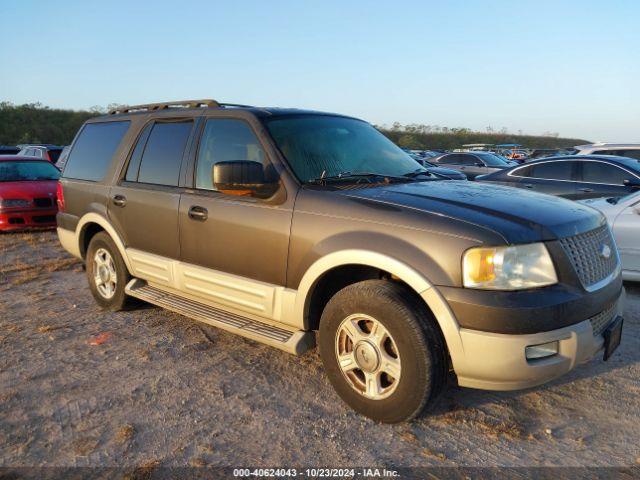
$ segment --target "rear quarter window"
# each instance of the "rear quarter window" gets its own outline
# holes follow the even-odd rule
[[[102,181],[105,176],[113,156],[121,142],[130,125],[130,121],[90,123],[83,127],[78,138],[73,146],[66,163],[63,177],[69,178],[93,181]]]

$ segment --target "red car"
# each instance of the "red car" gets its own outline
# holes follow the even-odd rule
[[[56,216],[57,210],[56,195],[58,180],[60,174],[59,170],[48,161],[28,157],[12,155],[0,155],[0,231],[18,230],[28,228],[52,227],[56,225]]]

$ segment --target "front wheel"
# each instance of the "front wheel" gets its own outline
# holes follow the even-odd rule
[[[324,366],[330,381],[342,399],[356,411],[377,421],[394,423],[411,419],[420,414],[443,390],[446,379],[446,349],[440,332],[432,317],[420,303],[402,285],[382,280],[370,280],[348,286],[334,295],[325,308],[321,318],[318,343]]]

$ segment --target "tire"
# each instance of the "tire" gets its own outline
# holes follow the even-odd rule
[[[106,232],[99,232],[90,240],[85,261],[87,277],[92,295],[101,308],[112,311],[122,310],[132,305],[132,299],[125,294],[125,287],[131,278],[126,266],[114,242]],[[104,286],[109,282],[109,288]]]
[[[334,295],[327,304],[321,317],[318,339],[320,353],[328,378],[340,397],[354,410],[376,421],[387,423],[397,423],[415,418],[434,402],[445,387],[447,375],[447,355],[445,343],[432,315],[414,298],[413,294],[401,285],[386,280],[367,280],[346,287]]]

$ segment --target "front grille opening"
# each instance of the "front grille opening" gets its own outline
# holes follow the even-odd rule
[[[20,224],[24,224],[25,222],[26,221],[22,218],[18,217],[12,217],[14,218],[9,218],[8,223],[14,225]]]
[[[614,272],[618,264],[618,257],[614,242],[609,228],[606,224],[591,231],[570,237],[560,239],[560,243],[567,255],[583,286],[587,288],[605,279]],[[610,250],[610,254],[607,259],[602,253],[602,249],[605,244]]]
[[[605,330],[614,319],[616,311],[617,304],[614,303],[606,309],[598,314],[590,318],[589,320],[591,324],[594,336],[598,336],[602,335]]]

